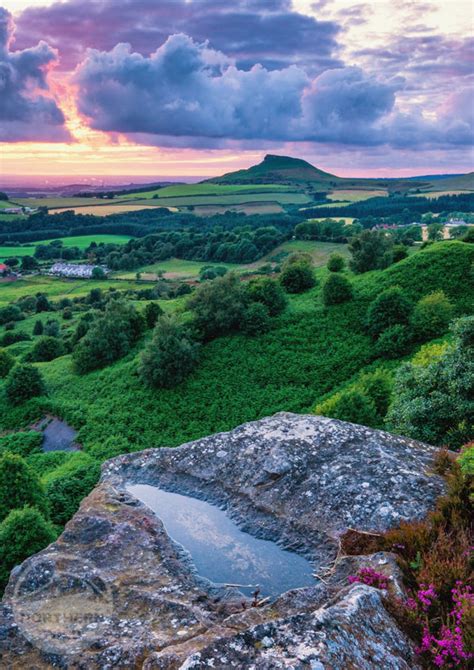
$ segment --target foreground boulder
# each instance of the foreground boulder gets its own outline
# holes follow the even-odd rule
[[[362,584],[349,584],[347,578],[361,567],[371,567],[388,576],[389,591],[401,593],[402,588],[396,563],[389,553],[349,558],[341,555],[339,537],[348,530],[381,532],[405,520],[422,518],[443,490],[443,480],[432,472],[434,449],[421,443],[379,431],[326,418],[283,413],[172,449],[149,450],[112,459],[104,465],[101,482],[82,504],[57,541],[13,570],[0,613],[0,667],[5,668],[138,668],[151,669],[232,668],[323,670],[398,668],[418,668],[413,647],[384,608],[382,591]],[[181,548],[169,538],[159,517],[125,490],[128,483],[150,484],[217,503],[246,531],[300,553],[312,561],[317,577],[315,585],[286,592],[272,602],[247,601],[234,591],[217,590],[197,576]]]

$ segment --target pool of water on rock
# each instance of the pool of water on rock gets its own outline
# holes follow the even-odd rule
[[[202,500],[179,494],[166,491],[150,485],[135,484],[126,486],[128,492],[145,504],[161,519],[169,536],[184,547],[190,554],[198,574],[217,585],[235,584],[249,586],[238,589],[248,596],[257,584],[260,588],[261,596],[273,598],[293,588],[314,585],[313,568],[310,562],[298,554],[284,550],[272,541],[259,539],[243,531],[218,507]]]

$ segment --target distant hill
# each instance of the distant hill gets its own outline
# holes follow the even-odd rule
[[[303,159],[277,155],[267,154],[261,162],[249,168],[227,173],[221,176],[205,180],[205,183],[224,184],[289,184],[298,189],[310,189],[325,191],[343,189],[377,189],[384,188],[391,192],[398,191],[408,192],[418,189],[427,191],[442,190],[474,190],[474,173],[455,175],[434,175],[404,178],[344,178],[319,169]]]
[[[458,175],[450,175],[440,179],[433,180],[430,190],[459,190],[474,191],[474,172],[470,172],[470,173]]]
[[[268,154],[264,158],[262,162],[249,168],[227,173],[222,176],[206,180],[207,183],[228,184],[265,183],[298,184],[307,184],[311,182],[324,184],[325,187],[335,186],[343,179],[315,167],[305,160],[291,157]]]

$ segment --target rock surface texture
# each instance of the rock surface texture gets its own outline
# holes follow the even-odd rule
[[[0,668],[80,668],[84,670],[122,668],[177,670],[208,668],[322,670],[417,669],[413,647],[383,606],[384,591],[360,584],[348,584],[347,576],[368,565],[387,575],[392,592],[402,589],[394,557],[385,553],[356,557],[340,556],[338,539],[348,528],[376,532],[425,515],[443,489],[443,480],[431,471],[434,448],[408,439],[332,419],[283,413],[172,449],[149,450],[112,459],[104,465],[101,482],[82,504],[57,541],[13,570],[0,611]],[[234,590],[217,590],[196,575],[182,550],[169,538],[158,516],[125,491],[128,483],[150,484],[219,504],[240,527],[261,538],[273,540],[311,559],[319,577],[312,586],[287,592],[274,601],[254,607]]]

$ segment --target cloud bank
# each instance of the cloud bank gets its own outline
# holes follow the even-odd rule
[[[402,113],[397,106],[397,93],[404,90],[405,80],[400,77],[377,78],[358,67],[345,67],[330,69],[313,78],[303,69],[295,65],[277,70],[269,70],[258,64],[247,70],[239,68],[233,59],[203,43],[197,43],[188,35],[178,34],[169,37],[164,44],[149,56],[133,52],[129,44],[119,44],[109,51],[90,50],[76,72],[74,80],[78,87],[78,107],[95,129],[125,133],[139,141],[154,142],[149,136],[168,137],[168,145],[182,146],[186,137],[192,146],[217,147],[229,140],[334,143],[350,145],[390,145],[398,147],[422,146],[429,142],[435,145],[462,144],[472,130],[472,117],[468,113],[469,95],[463,91],[462,100],[449,102],[439,121],[425,119],[419,109]],[[462,114],[451,117],[449,110],[467,108]]]
[[[341,65],[337,55],[340,26],[334,21],[322,21],[294,10],[291,0],[100,0],[70,0],[45,7],[31,8],[22,13],[19,22],[22,37],[27,43],[47,36],[48,42],[61,51],[62,68],[73,69],[83,57],[87,46],[108,52],[119,42],[131,43],[133,50],[144,55],[150,54],[172,34],[185,33],[198,42],[209,40],[212,48],[222,51],[234,58],[239,68],[247,69],[258,63],[267,69],[282,69],[294,63],[314,72]]]
[[[65,121],[64,116],[54,100],[48,95],[49,91],[47,80],[48,69],[57,61],[57,53],[42,40],[37,46],[17,51],[11,51],[14,29],[12,15],[0,6],[0,141],[22,141],[26,140],[43,141],[68,141],[70,136],[64,125]]]

